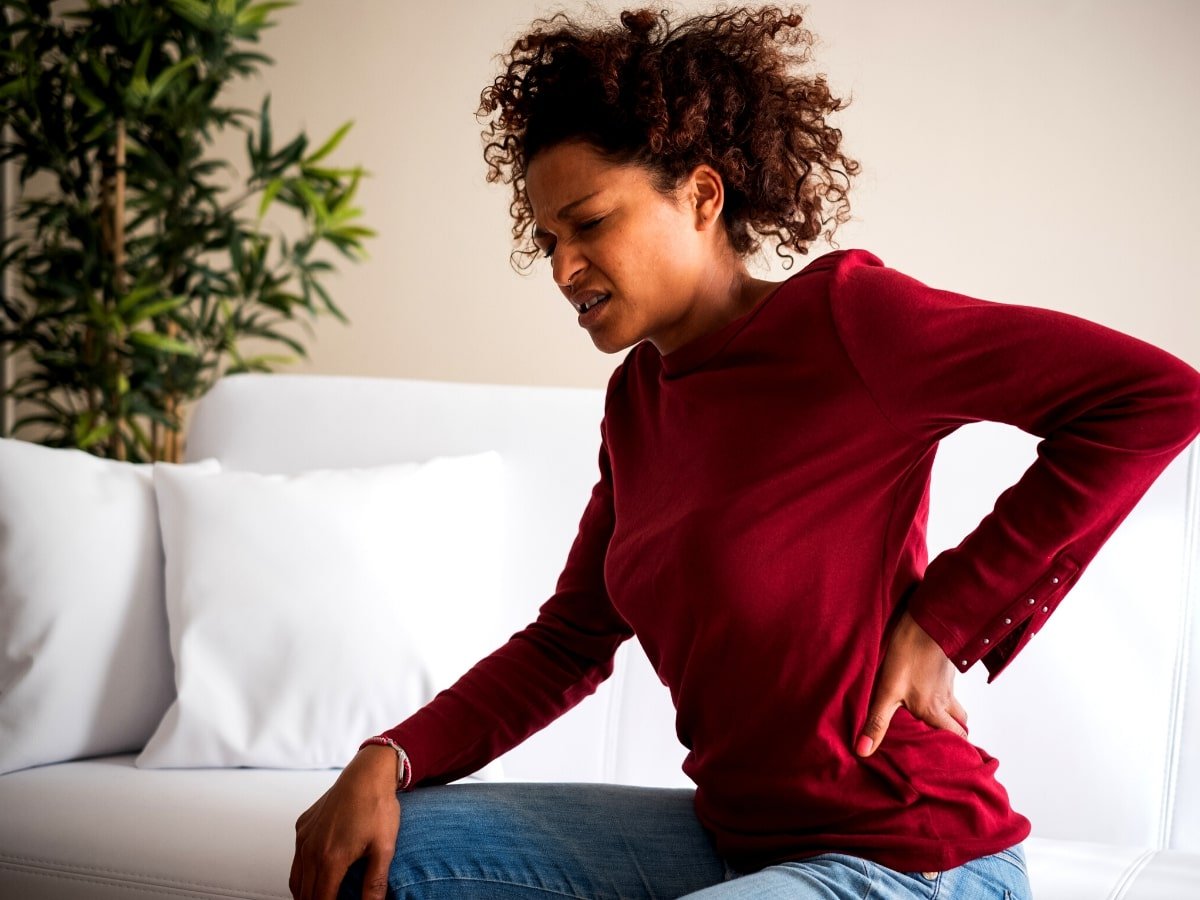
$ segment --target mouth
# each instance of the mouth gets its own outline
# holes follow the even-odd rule
[[[579,313],[585,313],[595,306],[609,299],[610,294],[606,293],[602,293],[591,297],[584,301],[574,303],[575,307]]]
[[[610,294],[599,294],[575,305],[579,312],[578,321],[581,327],[587,327],[593,324],[597,319],[603,315],[607,307]]]

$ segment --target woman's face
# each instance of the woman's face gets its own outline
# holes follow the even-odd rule
[[[703,183],[697,193],[695,179],[685,184],[678,201],[664,196],[653,188],[649,171],[637,165],[619,166],[602,159],[589,144],[572,140],[544,149],[529,162],[526,175],[526,193],[534,214],[534,241],[543,252],[550,254],[553,278],[565,296],[563,312],[577,317],[599,350],[612,354],[648,338],[665,354],[683,342],[692,326],[696,299],[713,289],[716,230],[722,197],[718,178],[714,197],[705,198]],[[569,300],[582,301],[597,291],[609,297],[582,316]]]

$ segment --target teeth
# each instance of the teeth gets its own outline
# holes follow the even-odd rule
[[[606,299],[609,295],[603,294],[598,296],[589,302],[586,303],[581,306],[581,311],[585,312],[602,300]]]

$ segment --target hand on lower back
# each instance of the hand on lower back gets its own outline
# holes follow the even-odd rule
[[[953,690],[957,669],[930,635],[914,621],[906,609],[890,636],[874,685],[866,720],[856,742],[855,751],[860,756],[870,756],[882,741],[896,709],[903,705],[917,718],[937,727],[952,731],[963,737],[967,736],[967,712],[954,695]]]
[[[384,900],[387,888],[387,873],[395,851],[401,812],[396,790],[396,764],[394,751],[387,747],[369,745],[360,751],[343,770],[333,785],[296,820],[296,846],[288,884],[295,900],[336,900],[338,890],[349,867],[360,858],[367,857],[363,900]]]

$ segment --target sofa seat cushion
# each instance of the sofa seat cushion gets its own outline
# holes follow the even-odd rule
[[[202,897],[289,900],[288,878],[294,851],[294,820],[333,783],[341,770],[207,769],[148,770],[135,768],[132,753],[22,770],[0,778],[0,896],[45,900],[52,898]]]
[[[1200,854],[1184,851],[1035,837],[1026,840],[1027,859],[1033,896],[1039,900],[1176,900],[1200,897]]]

